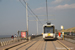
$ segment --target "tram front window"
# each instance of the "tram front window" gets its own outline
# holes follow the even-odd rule
[[[49,27],[45,26],[44,29],[44,33],[54,33],[54,27],[52,26],[53,27]]]

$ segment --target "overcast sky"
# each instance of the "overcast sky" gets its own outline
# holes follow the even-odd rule
[[[20,30],[21,31],[22,30],[26,30],[26,8],[20,3],[22,2],[24,5],[25,5],[23,1],[24,0],[21,0],[21,2],[19,0],[0,0],[0,35],[10,35],[17,34],[17,31]],[[75,27],[75,0],[47,0],[48,2],[48,13],[49,17],[48,18],[50,22],[56,26],[56,29],[60,30],[60,26],[63,25],[64,27],[64,29],[71,28],[71,27]],[[46,16],[42,16],[42,15],[46,15],[46,0],[26,0],[26,1],[31,9],[35,12],[36,16],[37,14],[40,20],[47,19],[47,17]],[[29,34],[36,34],[37,32],[36,21],[29,21]],[[45,24],[47,22],[45,21],[41,21],[42,23],[41,25],[40,21],[38,27],[39,25],[39,34],[43,33],[42,32],[42,24]],[[29,20],[35,20],[35,16],[33,17],[29,17]],[[31,13],[28,12],[29,16],[32,16]]]

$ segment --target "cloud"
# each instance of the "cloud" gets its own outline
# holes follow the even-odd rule
[[[63,2],[65,0],[54,0],[56,1],[52,1],[51,4],[55,4]]]
[[[34,8],[34,12],[41,13],[41,12],[45,12],[46,7],[45,9],[45,7],[40,7],[35,9]]]
[[[75,4],[72,4],[68,5],[70,4],[67,4],[63,5],[59,5],[53,8],[58,9],[70,9],[75,8]]]
[[[58,10],[69,9],[75,9],[75,4],[72,4],[68,5],[70,4],[66,4],[64,5],[60,5],[53,7],[48,7],[48,11],[52,12],[50,11],[55,10],[53,11]],[[41,13],[46,11],[46,8],[44,7],[40,7],[33,10],[36,11],[34,12]]]
[[[67,2],[71,0],[55,0],[50,3],[52,4],[56,4],[64,2]]]

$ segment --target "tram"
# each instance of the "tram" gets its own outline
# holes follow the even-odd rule
[[[55,30],[55,26],[53,24],[49,23],[45,24],[43,26],[43,31],[42,35],[43,33],[43,38],[44,40],[49,39],[55,39],[56,38],[55,35],[56,37]]]

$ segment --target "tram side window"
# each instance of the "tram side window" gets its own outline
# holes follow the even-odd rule
[[[44,29],[44,33],[54,33],[54,27],[52,26],[53,27],[49,27],[45,26]]]

